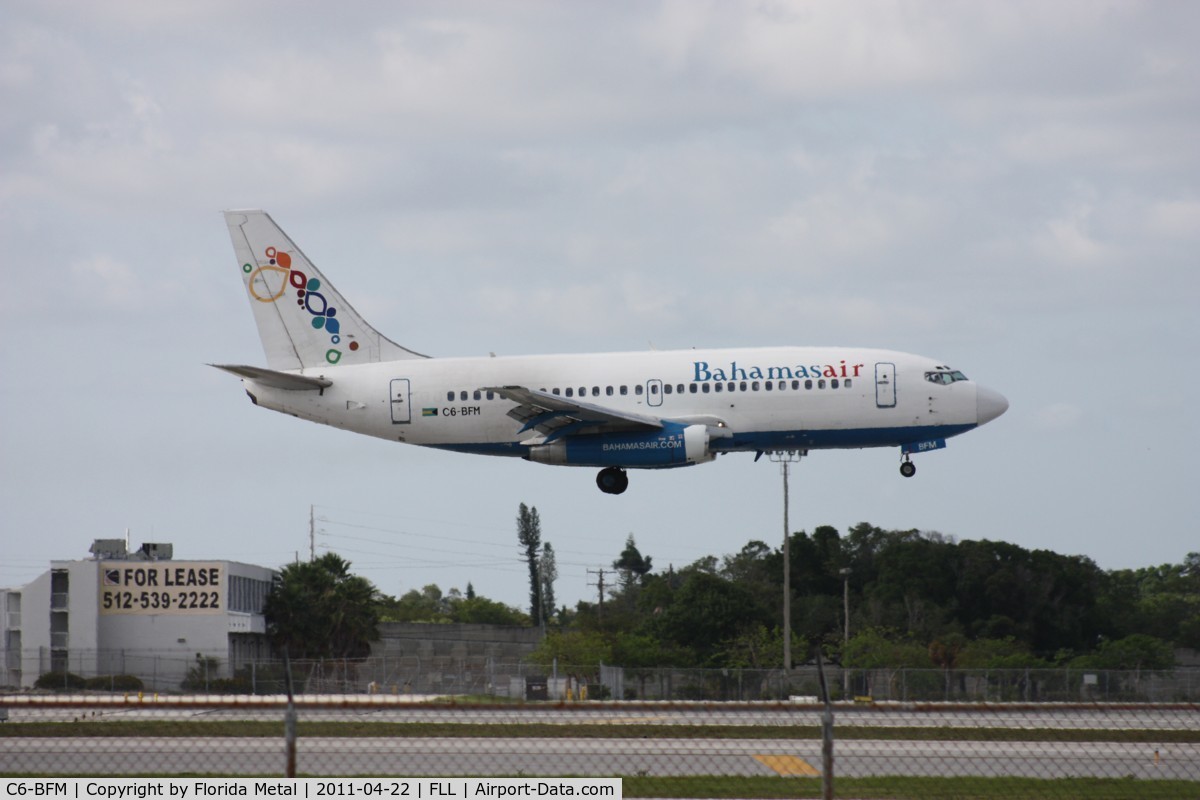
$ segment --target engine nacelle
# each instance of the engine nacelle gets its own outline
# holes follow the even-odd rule
[[[710,461],[715,457],[709,448],[710,437],[706,425],[667,425],[661,431],[637,434],[605,434],[570,436],[547,444],[531,447],[527,456],[529,460],[543,464],[604,467],[661,468],[681,466]]]

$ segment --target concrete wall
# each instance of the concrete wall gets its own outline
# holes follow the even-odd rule
[[[471,624],[381,623],[379,640],[372,644],[370,661],[359,668],[362,683],[375,682],[382,690],[422,693],[507,693],[513,675],[522,676],[527,669],[522,664],[542,639],[540,629]]]

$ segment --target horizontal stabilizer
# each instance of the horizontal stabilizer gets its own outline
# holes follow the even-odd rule
[[[320,390],[332,385],[332,381],[322,377],[314,377],[288,372],[283,372],[264,368],[242,365],[225,365],[209,364],[216,368],[269,387],[285,390]]]

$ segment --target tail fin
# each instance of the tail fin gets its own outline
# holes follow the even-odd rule
[[[266,213],[260,210],[235,210],[224,213],[270,369],[287,370],[427,357],[392,342],[366,323]]]

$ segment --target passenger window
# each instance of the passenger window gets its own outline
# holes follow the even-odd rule
[[[473,393],[473,400],[478,401],[482,399],[482,394],[480,390],[475,390]]]
[[[466,390],[462,390],[460,394],[460,398],[462,401],[466,401],[468,397],[468,394]]]
[[[690,393],[694,394],[698,392],[698,387],[696,383],[692,383],[688,386],[690,386],[689,391]]]
[[[586,387],[579,387],[578,392],[578,396],[581,397],[586,397],[587,393]]]
[[[839,387],[839,382],[837,378],[830,380],[830,384],[831,388],[836,389]]]
[[[605,392],[607,396],[613,396],[614,392],[614,387],[610,385],[611,386],[607,386]]]
[[[823,378],[818,381],[818,389],[825,389],[826,387],[826,382]]]
[[[731,382],[729,382],[728,386],[728,390],[731,392],[735,391],[736,387],[735,383]]]
[[[758,391],[760,387],[759,382],[757,381],[753,381],[751,385],[752,391]]]
[[[714,386],[714,390],[717,392],[722,392],[724,388],[724,384],[720,383],[716,383]]]
[[[643,393],[643,385],[639,384],[635,386],[635,394],[640,397]]]
[[[565,396],[569,398],[574,396],[572,387],[567,387],[565,391]]]
[[[552,395],[553,394],[557,396],[561,394],[561,392],[560,388],[555,387],[552,391]]]
[[[600,389],[598,386],[594,386],[593,388],[592,386],[592,396],[597,397],[600,395]]]
[[[739,383],[739,387],[742,392],[747,391],[748,386],[747,382],[743,381]]]
[[[764,384],[764,389],[767,391],[772,391],[773,387],[773,383],[770,381],[766,381]]]
[[[685,389],[685,385],[683,384],[678,384],[677,387],[677,393],[682,394],[684,393]]]
[[[805,389],[810,391],[813,387],[813,382],[810,378],[805,381]]]
[[[792,381],[792,389],[795,390],[799,390],[800,386],[800,383],[798,379]]]
[[[621,385],[619,389],[620,396],[624,396],[628,395],[628,387],[625,385]]]
[[[664,384],[663,390],[665,394],[672,394],[673,390],[673,386],[670,384]]]
[[[490,390],[489,389],[486,393],[486,399],[490,401],[494,399],[494,392]]]
[[[710,386],[710,384],[706,383],[702,384],[701,385],[703,394],[704,393],[708,393],[711,391]]]
[[[852,384],[851,379],[847,378],[843,383],[844,388],[851,388]]]
[[[453,401],[454,399],[455,393],[452,391],[448,391],[447,396],[447,400],[449,401]]]
[[[659,395],[659,388],[658,384],[650,384],[650,393],[653,395]]]

